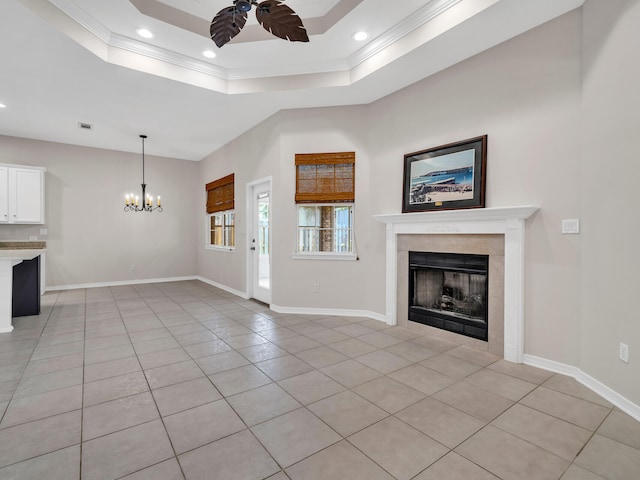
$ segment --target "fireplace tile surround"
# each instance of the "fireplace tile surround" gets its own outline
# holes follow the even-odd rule
[[[397,304],[396,313],[397,325],[406,328],[422,333],[427,333],[435,337],[474,347],[504,357],[504,314],[503,310],[504,300],[504,236],[480,234],[464,235],[442,234],[437,236],[426,234],[400,234],[397,240]],[[489,337],[487,342],[464,336],[408,320],[408,263],[410,251],[426,251],[440,253],[471,253],[489,256],[489,286],[488,311]]]
[[[407,325],[406,315],[408,295],[401,284],[407,282],[408,250],[433,248],[437,251],[446,251],[470,253],[483,253],[469,250],[474,243],[478,249],[490,251],[490,290],[497,290],[490,294],[489,332],[490,340],[483,348],[495,353],[502,351],[503,359],[516,363],[522,363],[524,338],[524,281],[525,221],[540,209],[535,206],[515,206],[398,214],[384,214],[373,217],[386,225],[386,320],[389,325]],[[449,333],[411,322],[411,328],[425,327],[438,336]],[[481,245],[481,238],[493,237],[489,244]],[[496,284],[497,279],[502,281],[503,288]],[[500,326],[504,328],[500,342]],[[502,302],[499,297],[502,292]]]

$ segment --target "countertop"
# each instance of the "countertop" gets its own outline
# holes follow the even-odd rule
[[[46,241],[0,241],[0,251],[5,250],[41,250],[46,248]]]
[[[18,263],[24,260],[30,260],[44,253],[46,249],[46,242],[42,241],[0,241],[0,261],[11,261],[13,264]]]

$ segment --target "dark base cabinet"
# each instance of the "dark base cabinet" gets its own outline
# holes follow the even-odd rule
[[[18,264],[13,267],[12,309],[12,317],[16,317],[36,315],[40,315],[40,258],[39,256],[31,260],[26,260]]]

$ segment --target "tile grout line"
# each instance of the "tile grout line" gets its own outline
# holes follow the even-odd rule
[[[15,394],[18,389],[23,378],[25,372],[30,362],[37,347],[43,332],[49,320],[60,295],[58,294],[54,303],[51,308],[43,325],[41,329],[40,334],[32,349],[31,353],[24,366],[17,381],[15,389],[13,390],[10,398],[7,403],[7,406],[4,411],[0,417],[0,426],[4,420],[9,409],[12,403],[14,398],[21,398],[19,397],[15,397]],[[9,428],[12,426],[0,428],[0,430],[5,428]]]
[[[83,338],[82,359],[83,357],[82,370],[81,408],[80,417],[80,439],[79,468],[78,475],[80,480],[82,480],[83,453],[84,443],[83,439],[84,433],[84,389],[85,369],[86,335],[87,311],[87,290],[84,288],[84,315]]]
[[[515,407],[515,405],[525,405],[521,403],[525,398],[538,389],[543,386],[543,383],[549,379],[544,380],[540,383],[532,382],[511,374],[502,372],[498,370],[494,370],[489,367],[493,366],[497,361],[485,366],[481,366],[481,369],[475,372],[468,374],[461,378],[457,378],[454,384],[459,382],[463,382],[467,377],[476,373],[482,372],[483,370],[501,374],[509,377],[515,379],[533,384],[535,386],[531,390],[523,395],[516,401],[510,399],[506,399],[513,403],[511,405],[501,412],[497,414],[494,418],[488,421],[478,419],[485,424],[479,429],[475,432],[470,435],[453,448],[449,448],[448,446],[444,445],[446,449],[446,453],[445,453],[422,470],[416,475],[421,475],[424,471],[428,470],[431,466],[439,461],[446,456],[452,453],[456,453],[457,455],[461,455],[454,450],[463,443],[485,429],[490,425],[498,430],[499,430],[515,437],[536,448],[548,453],[561,459],[569,463],[569,464],[565,470],[561,475],[572,466],[582,451],[590,442],[597,433],[598,429],[600,429],[604,423],[612,414],[616,409],[613,407],[605,407],[603,406],[565,392],[548,387],[551,391],[573,398],[573,399],[583,401],[593,405],[599,406],[603,408],[609,408],[608,412],[595,428],[594,430],[588,429],[575,424],[567,420],[560,418],[538,409],[533,407],[527,407],[537,411],[554,419],[568,423],[570,425],[582,428],[591,432],[589,437],[574,458],[573,461],[569,461],[559,456],[553,452],[548,450],[533,443],[518,435],[516,435],[508,431],[494,425],[491,423],[493,422],[502,415]],[[180,300],[174,300],[175,296],[179,296],[192,297],[194,298],[193,304],[200,303],[199,302],[204,304],[223,315],[225,319],[229,319],[236,324],[248,329],[253,333],[257,335],[262,336],[260,332],[263,330],[258,331],[251,328],[251,320],[242,313],[248,311],[255,315],[262,317],[271,322],[272,322],[278,325],[273,328],[288,328],[283,325],[276,322],[275,323],[275,319],[267,316],[263,316],[260,312],[253,311],[252,309],[245,305],[241,305],[240,302],[235,302],[231,301],[222,303],[225,307],[226,313],[218,309],[213,305],[204,300],[208,297],[202,293],[202,289],[198,290],[190,288],[190,283],[185,287],[180,283],[180,293],[173,293],[173,290],[168,291],[164,291],[160,288],[152,284],[148,285],[153,285],[154,289],[161,293],[163,297],[169,299],[173,303],[179,306],[182,312],[187,313],[189,320],[194,320],[200,324],[207,331],[212,333],[216,338],[225,343],[224,340],[213,333],[209,326],[202,322],[207,320],[201,320],[193,315],[199,315],[201,314],[197,306],[189,310],[184,305],[190,305],[190,303],[180,303],[179,304]],[[148,295],[144,295],[148,292],[146,289],[141,287],[140,289],[134,289],[136,294],[136,299],[141,299],[145,306],[149,308],[154,318],[159,321],[168,332],[170,338],[177,342],[180,349],[186,353],[190,359],[190,361],[194,363],[211,384],[221,397],[220,399],[225,400],[225,402],[232,410],[238,417],[247,430],[251,431],[252,436],[269,455],[280,469],[280,471],[283,475],[287,476],[284,468],[277,461],[265,446],[260,441],[253,433],[252,428],[256,426],[272,420],[282,416],[299,409],[299,408],[303,408],[315,418],[321,421],[320,422],[338,435],[339,439],[335,442],[313,453],[308,456],[297,461],[293,464],[288,466],[287,469],[299,463],[304,461],[310,457],[330,448],[341,442],[342,440],[346,440],[349,445],[350,445],[362,454],[376,465],[386,471],[381,465],[374,460],[353,444],[351,442],[348,438],[342,435],[336,431],[328,424],[320,418],[312,411],[307,407],[316,402],[312,402],[308,405],[302,404],[300,401],[300,407],[298,407],[293,410],[275,416],[250,427],[248,426],[246,422],[238,413],[235,409],[229,402],[225,396],[221,393],[208,375],[206,375],[200,366],[196,361],[197,359],[187,352],[185,346],[181,342],[177,340],[176,335],[180,335],[175,333],[164,323],[163,319],[158,316],[158,312],[156,312],[151,308],[151,304],[157,297],[151,297]],[[440,444],[440,442],[428,434],[421,431],[416,427],[395,416],[400,412],[415,405],[428,398],[432,398],[437,392],[431,393],[430,395],[426,395],[425,398],[419,400],[410,405],[404,407],[396,413],[391,413],[382,408],[357,392],[353,390],[355,388],[360,385],[368,383],[371,381],[374,381],[381,378],[392,378],[388,376],[390,375],[382,372],[377,371],[381,376],[353,387],[347,387],[339,382],[335,382],[344,387],[346,392],[351,392],[360,398],[371,403],[381,409],[386,413],[385,417],[362,428],[356,432],[350,433],[349,436],[355,435],[359,432],[388,419],[392,417],[406,425],[410,428],[431,439]],[[173,451],[174,457],[178,463],[182,475],[186,477],[181,465],[177,458],[178,457],[172,442],[171,438],[164,422],[164,418],[161,414],[150,384],[147,378],[140,362],[139,356],[133,345],[130,333],[127,326],[122,317],[122,313],[118,304],[118,303],[113,296],[113,293],[110,288],[111,299],[113,299],[120,315],[120,320],[123,322],[128,339],[133,348],[134,354],[139,367],[141,368],[140,372],[145,376],[145,380],[149,393],[153,399],[156,410],[163,425],[164,429]],[[43,338],[43,334],[45,329],[49,322],[53,317],[55,311],[55,307],[60,301],[60,305],[64,305],[64,299],[58,294],[54,303],[47,315],[47,319],[44,324],[40,331],[40,334],[37,341],[32,349],[31,354],[24,367],[15,390],[13,391],[11,400],[7,403],[7,408],[3,414],[3,416],[6,415],[6,411],[8,410],[10,404],[14,397],[18,387],[24,376],[24,373],[36,350],[41,338]],[[275,357],[268,359],[264,360],[254,361],[244,356],[237,348],[230,346],[231,350],[249,361],[249,364],[256,368],[263,373],[272,381],[266,385],[275,385],[279,388],[283,390],[289,396],[293,398],[297,401],[297,398],[293,397],[289,392],[279,385],[278,381],[271,377],[265,372],[264,372],[256,365],[262,361],[270,360],[281,357]],[[81,412],[81,426],[80,449],[80,475],[82,475],[82,451],[84,431],[83,425],[84,413],[84,390],[85,370],[86,366],[83,360],[82,371],[82,376],[83,380],[82,385]],[[83,290],[84,298],[84,319],[83,326],[84,324],[83,337],[83,359],[86,352],[86,334],[87,332],[86,327],[88,322],[87,317],[90,306],[87,300],[88,296],[88,293],[86,289]],[[408,359],[404,359],[412,363],[408,365],[396,370],[400,370],[403,368],[407,368],[416,365],[420,365],[424,368],[438,373],[442,375],[448,376],[443,373],[423,365],[421,365],[421,361],[415,361]],[[294,353],[292,353],[283,348],[287,352],[286,354],[298,360],[303,363],[307,364],[302,358],[298,357],[299,353],[318,347],[311,347],[311,348]],[[205,446],[220,440],[227,438],[241,432],[236,432],[215,440],[193,448],[189,452]],[[18,461],[20,462],[15,462],[9,465],[14,465],[30,459],[56,452],[69,447],[63,447],[63,448],[55,450],[31,457],[28,459]],[[502,396],[491,390],[482,386],[474,385],[474,387],[490,393],[494,395]],[[316,320],[319,318],[306,318],[301,322],[293,325],[300,325],[304,323],[310,322],[316,324]],[[311,340],[315,341],[313,338],[307,335],[309,332],[305,330],[306,333],[300,333],[295,330],[296,336],[304,337]],[[354,360],[359,363],[369,368],[372,368],[357,359],[363,355],[354,357],[350,357],[345,361],[350,360]],[[159,462],[152,464],[135,471],[138,472],[159,464],[168,460],[166,459]],[[489,470],[488,470],[462,455],[463,458],[472,463],[483,470],[489,472]],[[452,406],[445,402],[442,402],[451,408],[470,416],[470,414],[463,411],[456,407]],[[257,389],[266,386],[264,385],[255,387],[249,389],[242,392],[238,392],[237,395]],[[177,385],[193,380],[194,379],[190,379],[164,386],[167,387]],[[324,375],[326,375],[318,368],[310,366],[312,368],[311,372],[306,373],[319,372]],[[324,400],[345,392],[339,392],[315,401]],[[317,342],[323,347],[332,348],[331,343],[327,344],[321,342]],[[173,413],[181,413],[198,407],[199,406],[194,406],[182,411]],[[373,345],[376,349],[376,351],[386,351],[386,349],[382,347],[376,347]],[[283,378],[279,381],[281,381],[298,376],[299,375],[294,375]],[[277,344],[267,339],[268,343],[277,346],[278,348],[282,348]],[[335,327],[327,327],[322,325],[325,330],[334,330]],[[398,337],[396,337],[402,340],[402,342],[408,342],[411,340]],[[443,354],[443,352],[437,352],[434,356],[438,355]],[[162,352],[170,349],[163,349],[156,352]],[[227,304],[234,304],[238,306],[236,307],[230,306]],[[350,339],[360,339],[356,336],[354,337],[350,337]],[[209,340],[205,340],[204,342],[196,342],[196,344],[201,343],[205,343]],[[149,423],[156,420],[151,420],[148,422],[143,422],[141,425],[145,423]],[[126,427],[125,429],[117,430],[120,431],[125,430],[132,427]],[[440,391],[445,389],[449,387],[444,387],[438,391]],[[128,395],[120,398],[126,398],[132,395]],[[240,350],[244,348],[250,348],[251,346],[247,347],[241,347]],[[353,324],[357,324],[362,322],[352,322]],[[174,326],[179,326],[182,324],[175,324]],[[168,365],[172,365],[179,362],[175,362]],[[37,421],[42,419],[36,419],[31,421]],[[136,472],[132,472],[125,475],[129,475]],[[277,472],[271,475],[276,475],[279,473]],[[62,369],[62,371],[69,370],[67,369]],[[361,321],[367,321],[365,318]],[[471,415],[473,418],[478,418],[472,415]],[[108,435],[116,432],[110,432]],[[412,388],[409,384],[407,387]],[[492,471],[490,474],[495,475]],[[127,298],[125,301],[131,300]],[[171,318],[170,314],[167,318]],[[333,381],[337,381],[330,377]],[[64,333],[59,334],[64,336]],[[612,439],[612,440],[617,442],[617,440]],[[339,360],[336,364],[341,362]],[[150,353],[156,353],[154,352],[147,352]],[[146,284],[145,287],[149,287]],[[227,297],[221,297],[222,299]],[[368,334],[362,334],[367,336]],[[330,366],[335,364],[329,364]],[[56,414],[57,416],[62,414]],[[31,422],[25,422],[26,424]],[[17,425],[23,425],[22,423]],[[318,333],[316,332],[310,332],[313,333]],[[51,418],[49,417],[43,417],[46,418]],[[190,313],[193,311],[195,313]],[[190,323],[190,321],[185,323]],[[636,447],[630,446],[632,448]],[[232,315],[233,317],[228,316]],[[230,395],[229,397],[234,396]]]
[[[135,358],[140,366],[142,374],[149,390],[149,394],[154,403],[159,419],[161,422],[170,445],[173,452],[173,457],[178,465],[178,466],[182,475],[186,480],[186,477],[181,464],[178,459],[178,456],[170,436],[154,395],[153,394],[152,389],[138,356],[130,337],[130,333],[125,322],[125,328],[135,354]],[[154,316],[162,323],[162,322],[153,311],[150,306],[144,298],[145,297],[140,296],[144,302],[152,311]],[[149,465],[137,471],[141,471],[153,465]],[[140,295],[137,289],[133,288],[139,296]],[[125,475],[129,475],[136,472],[131,472]],[[165,459],[161,461],[166,461],[170,459]],[[164,292],[162,296],[166,296]]]

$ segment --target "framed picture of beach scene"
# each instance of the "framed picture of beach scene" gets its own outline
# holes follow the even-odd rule
[[[451,209],[480,208],[485,207],[485,182],[487,135],[404,155],[403,213]]]

